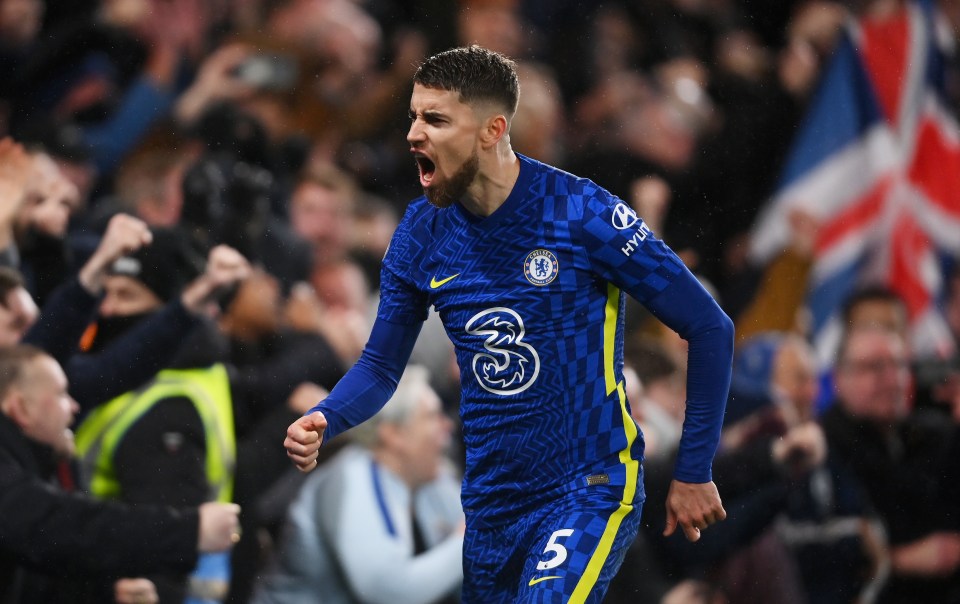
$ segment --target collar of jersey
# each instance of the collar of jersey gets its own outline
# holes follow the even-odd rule
[[[510,194],[503,204],[488,217],[479,217],[471,213],[458,202],[454,206],[465,221],[476,227],[483,229],[492,229],[501,223],[505,219],[512,215],[515,209],[527,199],[527,194],[534,177],[536,170],[533,160],[527,157],[517,153],[520,164],[520,172],[516,182]]]

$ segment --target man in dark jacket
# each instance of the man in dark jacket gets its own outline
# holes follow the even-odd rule
[[[960,603],[960,524],[957,517],[957,485],[960,480],[960,460],[957,456],[960,425],[946,409],[910,409],[911,378],[906,345],[901,335],[885,327],[872,325],[849,329],[839,346],[834,378],[837,400],[824,415],[822,422],[830,448],[856,474],[885,525],[890,542],[890,578],[877,601],[883,604],[911,604],[917,602]]]
[[[27,602],[103,602],[105,593],[112,600],[112,582],[122,577],[136,576],[161,569],[188,570],[196,564],[198,552],[224,551],[237,541],[238,505],[211,503],[195,508],[178,510],[156,506],[131,506],[97,501],[73,492],[72,476],[64,463],[74,452],[73,435],[69,427],[79,406],[68,396],[66,376],[53,357],[28,344],[0,350],[0,604]]]
[[[175,344],[176,352],[156,375],[142,383],[130,384],[129,392],[105,401],[85,417],[77,433],[84,470],[89,473],[91,492],[98,497],[133,503],[147,502],[181,506],[212,500],[241,502],[279,474],[276,468],[289,468],[285,454],[274,447],[262,450],[272,440],[261,433],[261,427],[271,435],[304,412],[275,403],[287,399],[302,382],[333,382],[343,373],[331,350],[321,340],[294,336],[278,338],[273,352],[261,355],[262,362],[226,363],[225,337],[207,320]],[[96,355],[114,355],[123,348],[133,364],[142,347],[157,348],[154,341],[131,337],[176,303],[188,308],[204,277],[189,280],[189,265],[182,260],[192,251],[180,230],[156,228],[151,243],[117,260],[108,270],[89,351],[71,358],[71,365]],[[186,593],[220,593],[231,576],[224,556],[206,556],[192,578],[181,572],[151,576],[163,600],[181,601]],[[252,290],[245,282],[251,271],[245,259],[232,249],[222,245],[211,249],[206,271],[221,264],[241,276],[236,293],[220,298],[221,323],[232,323],[240,333],[238,305],[249,294],[257,295],[270,288],[268,280],[254,278]],[[244,455],[245,464],[254,464],[233,493],[237,455],[252,446],[256,456]],[[245,351],[259,346],[260,338],[244,344]],[[279,455],[271,470],[263,461]],[[270,322],[269,317],[260,316],[257,320]]]

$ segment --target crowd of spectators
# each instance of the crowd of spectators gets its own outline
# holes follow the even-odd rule
[[[771,190],[812,91],[847,18],[883,18],[901,7],[900,0],[603,0],[75,0],[0,0],[0,267],[0,351],[33,345],[62,369],[77,420],[80,490],[137,507],[155,503],[190,510],[208,501],[237,501],[244,535],[217,567],[191,551],[187,562],[132,565],[132,572],[177,572],[148,576],[147,600],[248,603],[258,588],[264,601],[284,547],[324,547],[314,581],[333,576],[347,593],[354,573],[372,601],[388,601],[399,592],[369,584],[392,579],[360,573],[366,548],[344,555],[352,566],[335,568],[337,555],[302,532],[350,514],[333,500],[353,477],[343,469],[392,457],[385,440],[344,447],[350,433],[324,446],[322,460],[339,459],[308,485],[336,484],[337,492],[320,498],[289,465],[281,445],[286,425],[321,399],[362,351],[376,307],[380,261],[407,202],[421,193],[405,138],[411,77],[420,60],[433,52],[475,42],[516,59],[523,92],[509,137],[515,150],[593,180],[631,204],[702,280],[738,326],[733,386],[714,475],[730,516],[695,544],[662,536],[665,493],[684,416],[685,343],[637,307],[629,307],[625,373],[632,412],[647,437],[647,496],[643,528],[607,598],[608,603],[960,603],[960,367],[955,358],[918,359],[907,348],[905,303],[880,285],[859,291],[845,307],[846,329],[832,367],[818,366],[800,309],[818,225],[798,216],[781,255],[766,267],[747,260],[749,229]],[[453,423],[439,431],[457,434],[458,370],[442,326],[429,318],[412,357]],[[406,560],[431,555],[430,569],[448,569],[458,530],[454,523],[426,539],[444,551],[421,549],[407,516],[393,554]],[[0,561],[50,575],[64,555],[22,557],[0,525]],[[949,281],[943,308],[955,342],[960,343],[960,272]],[[425,573],[413,593],[449,595],[458,578]],[[960,33],[960,1],[940,0],[948,34]],[[455,476],[462,453],[454,436],[447,448],[444,478]],[[110,414],[120,400],[141,402],[136,418]],[[339,551],[352,546],[345,526],[331,526]],[[957,71],[947,76],[950,109],[957,109]],[[33,602],[28,579],[10,602]],[[415,499],[398,486],[392,506]],[[213,398],[219,410],[208,417],[201,402]],[[109,567],[96,581],[124,579]],[[379,462],[402,478],[404,465]]]

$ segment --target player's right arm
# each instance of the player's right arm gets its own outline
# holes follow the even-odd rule
[[[370,337],[360,358],[331,391],[330,395],[289,426],[284,443],[288,456],[301,471],[308,472],[315,468],[319,450],[323,442],[372,417],[392,396],[403,373],[423,323],[404,324],[391,322],[379,317],[374,324]]]
[[[411,204],[394,234],[382,264],[378,314],[369,339],[358,361],[335,386],[327,397],[289,427],[284,444],[290,458],[301,471],[307,472],[315,468],[319,449],[323,442],[372,417],[392,396],[403,373],[427,314],[429,303],[424,293],[419,291],[410,275],[411,267],[416,265],[425,248],[421,245],[411,246],[410,226],[423,222],[416,217],[424,206],[424,202]]]

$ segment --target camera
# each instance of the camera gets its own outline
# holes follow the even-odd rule
[[[298,61],[293,57],[285,54],[258,53],[250,56],[234,69],[233,75],[240,80],[259,89],[280,92],[291,90],[296,84],[299,73]]]
[[[184,202],[182,221],[196,247],[205,251],[218,244],[228,244],[253,262],[260,260],[263,236],[269,213],[269,197],[273,180],[270,172],[258,166],[244,162],[223,154],[210,154],[201,158],[185,172],[182,188]]]

